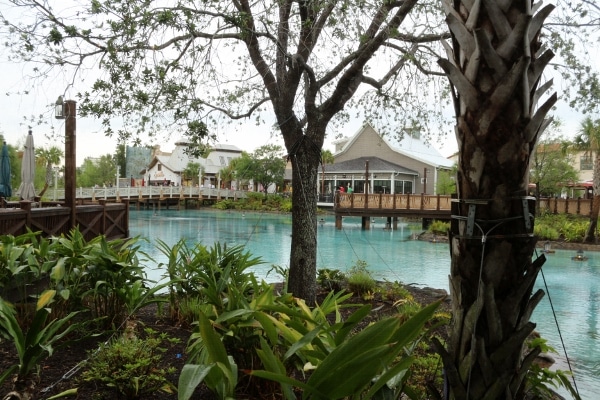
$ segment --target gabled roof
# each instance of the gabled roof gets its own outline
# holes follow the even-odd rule
[[[338,172],[342,173],[359,174],[364,174],[366,169],[366,162],[369,162],[369,173],[388,172],[400,173],[408,175],[418,175],[418,172],[384,160],[377,157],[361,157],[356,159],[330,164],[325,164],[324,169],[326,173],[334,173]]]
[[[341,154],[348,150],[366,129],[368,127],[378,134],[387,146],[393,151],[405,156],[419,161],[437,168],[451,168],[454,163],[439,153],[439,151],[429,144],[406,133],[402,135],[402,140],[398,141],[379,135],[374,127],[370,123],[365,121],[359,130],[350,138],[347,141],[341,150],[336,154]],[[337,141],[337,143],[342,143],[343,139]]]
[[[151,161],[148,169],[152,168],[158,163],[170,170],[177,173],[183,171],[187,166],[191,162],[197,163],[204,167],[206,173],[215,173],[223,167],[218,161],[220,155],[229,158],[241,155],[242,150],[233,145],[223,144],[215,144],[212,148],[207,158],[197,158],[189,156],[185,151],[187,144],[181,140],[176,143],[176,146],[172,153],[159,153],[154,156]]]

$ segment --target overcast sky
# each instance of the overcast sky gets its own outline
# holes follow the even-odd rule
[[[53,80],[47,80],[42,84],[33,85],[27,74],[31,67],[7,62],[6,57],[6,49],[1,49],[0,54],[0,70],[2,74],[0,81],[0,130],[9,144],[19,147],[23,146],[29,125],[32,127],[36,147],[48,147],[52,145],[64,148],[64,121],[55,119],[53,105],[59,94],[63,94],[65,85],[65,77],[58,76]],[[241,126],[235,123],[231,125],[223,124],[216,133],[219,142],[235,145],[245,151],[251,151],[263,145],[276,143],[283,146],[283,142],[277,133],[273,138],[270,126],[275,123],[274,116],[272,121],[267,121],[266,126],[256,127],[253,120]],[[105,137],[100,121],[89,118],[77,118],[77,165],[81,164],[86,157],[95,157],[114,152],[117,139]],[[560,98],[556,110],[550,113],[563,122],[562,134],[572,138],[584,116],[570,110]],[[434,137],[432,141],[434,145],[443,155],[448,156],[456,152],[457,148],[454,138],[453,128],[448,126],[446,139],[441,142]],[[333,151],[333,136],[339,134],[350,136],[357,132],[363,121],[354,119],[339,131],[334,132],[326,139],[325,148]],[[175,140],[180,139],[173,134],[170,139],[159,142],[163,151],[173,150]],[[39,118],[42,124],[27,120],[32,116]],[[73,87],[72,94],[86,89],[82,87]],[[29,90],[29,94],[22,94],[24,90]],[[560,95],[560,86],[555,88]],[[429,132],[435,136],[437,132]]]

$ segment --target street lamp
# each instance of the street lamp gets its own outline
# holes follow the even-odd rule
[[[65,119],[64,105],[63,98],[62,96],[59,96],[55,104],[55,118],[58,119]]]
[[[55,118],[65,120],[65,168],[64,173],[65,199],[65,206],[70,208],[70,227],[75,227],[77,222],[76,215],[76,188],[75,190],[76,179],[76,102],[72,100],[63,101],[63,97],[59,96],[55,104]]]

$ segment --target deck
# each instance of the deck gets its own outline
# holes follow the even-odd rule
[[[451,220],[451,207],[453,200],[450,195],[400,194],[389,194],[337,193],[334,199],[334,203],[330,203],[336,215],[336,228],[341,229],[343,216],[359,216],[363,218],[362,229],[370,229],[370,217],[388,217],[388,227],[396,229],[398,217],[417,218],[422,218],[424,222],[432,219]],[[541,198],[536,201],[540,212],[554,214],[569,214],[589,216],[592,210],[592,199],[585,199]],[[322,207],[327,203],[319,203]]]

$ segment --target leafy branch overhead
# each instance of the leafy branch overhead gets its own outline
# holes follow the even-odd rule
[[[429,11],[424,8],[413,9],[416,0],[353,7],[347,2],[325,4],[287,2],[217,2],[197,4],[193,1],[181,0],[159,7],[140,2],[98,1],[67,8],[44,8],[34,1],[18,0],[13,3],[30,10],[29,14],[36,15],[35,21],[3,17],[12,34],[6,36],[14,59],[40,59],[47,65],[71,70],[74,74],[97,69],[101,74],[92,75],[93,82],[78,82],[73,89],[80,92],[79,105],[81,114],[103,119],[109,133],[114,133],[111,119],[122,116],[131,128],[117,132],[124,135],[140,135],[151,128],[169,130],[171,120],[180,123],[183,128],[196,133],[198,125],[224,122],[219,113],[231,119],[256,118],[257,124],[267,118],[265,112],[293,111],[294,123],[304,126],[314,113],[324,113],[328,120],[341,111],[362,85],[357,102],[368,101],[391,111],[400,105],[405,112],[407,106],[399,102],[411,89],[414,106],[420,91],[403,84],[419,70],[442,75],[432,60],[439,55],[434,43],[447,36],[440,20],[415,31],[409,25]],[[407,79],[398,79],[398,74],[406,74]],[[426,98],[419,103],[424,107]]]

